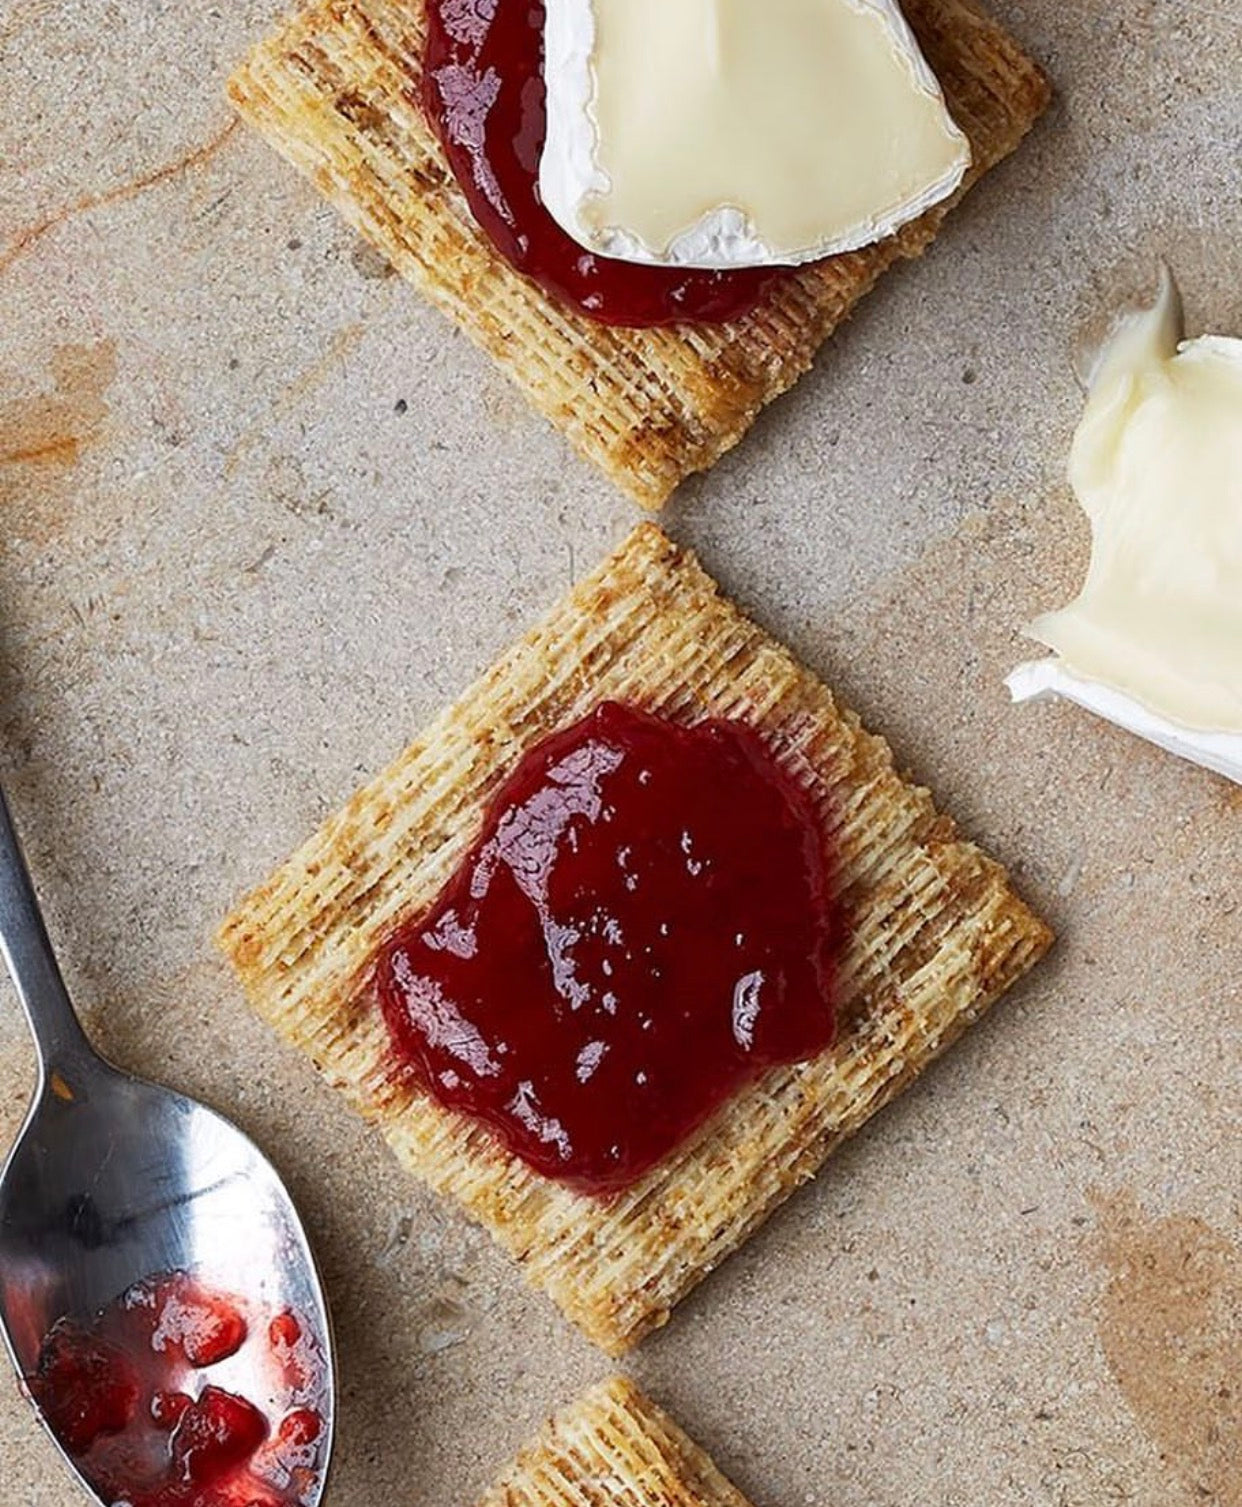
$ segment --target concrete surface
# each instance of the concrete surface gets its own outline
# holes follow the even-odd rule
[[[1183,282],[1191,327],[1242,333],[1240,18],[1233,0],[997,0],[1008,21],[1052,71],[1060,101],[1024,151],[971,196],[925,261],[889,277],[794,394],[767,413],[743,448],[680,494],[666,521],[762,621],[792,641],[1002,859],[1063,934],[1056,956],[695,1296],[631,1366],[762,1507],[931,1507],[935,1504],[1242,1504],[1242,1250],[1238,902],[1242,794],[1065,708],[1009,709],[1000,678],[1022,653],[1017,627],[1070,591],[1085,562],[1085,536],[1061,477],[1078,403],[1071,358],[1167,255]],[[73,989],[102,1048],[209,1100],[254,1132],[288,1176],[316,1234],[339,1324],[344,1406],[332,1507],[464,1507],[547,1410],[608,1369],[477,1233],[421,1192],[300,1061],[251,1018],[208,942],[221,913],[632,524],[634,514],[260,142],[232,124],[221,90],[228,66],[277,14],[278,0],[186,6],[167,0],[11,0],[0,11],[0,759]],[[0,1385],[0,1507],[68,1507],[78,1499],[11,1382]],[[32,1074],[24,1029],[8,995],[0,1001],[0,1143],[18,1128]]]

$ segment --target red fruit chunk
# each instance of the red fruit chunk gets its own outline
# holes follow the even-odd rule
[[[192,1366],[203,1368],[220,1363],[237,1352],[247,1337],[247,1323],[238,1308],[226,1298],[209,1293],[186,1276],[179,1276],[167,1285],[152,1342],[154,1349],[162,1350],[170,1346],[179,1346]]]
[[[286,1311],[273,1318],[269,1326],[269,1340],[273,1347],[291,1348],[300,1340],[302,1333],[301,1327],[294,1315]]]
[[[282,1443],[289,1445],[302,1446],[312,1443],[318,1438],[322,1428],[322,1418],[315,1409],[301,1408],[290,1413],[282,1421],[279,1428],[279,1437]]]
[[[43,1342],[36,1373],[30,1380],[30,1388],[56,1438],[69,1453],[85,1454],[99,1438],[124,1431],[136,1412],[140,1389],[135,1370],[121,1351],[64,1319],[53,1328]]]
[[[210,1385],[184,1413],[170,1441],[170,1450],[175,1472],[183,1481],[201,1484],[215,1484],[248,1462],[267,1436],[267,1423],[262,1413],[245,1399]]]
[[[244,1342],[248,1327],[239,1312],[229,1306],[222,1304],[212,1310],[208,1321],[203,1329],[188,1336],[185,1343],[187,1359],[195,1366],[206,1367],[219,1363],[236,1353]]]

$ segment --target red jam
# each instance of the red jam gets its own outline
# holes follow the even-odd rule
[[[690,322],[726,323],[754,308],[774,274],[770,268],[716,272],[643,266],[591,254],[569,237],[544,209],[538,190],[539,163],[546,132],[543,62],[544,2],[536,0],[426,0],[428,33],[424,63],[423,104],[476,221],[508,263],[577,311],[602,324],[641,327]]]
[[[303,1507],[321,1476],[318,1442],[324,1422],[316,1403],[323,1372],[321,1353],[292,1313],[283,1312],[253,1324],[240,1300],[212,1291],[185,1273],[169,1273],[138,1282],[87,1326],[61,1319],[45,1338],[29,1388],[56,1437],[103,1501],[135,1507]],[[250,1383],[263,1383],[262,1406],[202,1376],[235,1357]]]
[[[487,809],[481,835],[428,913],[396,934],[377,960],[378,991],[395,1053],[420,1085],[444,1105],[484,1121],[507,1148],[539,1172],[598,1195],[628,1185],[669,1154],[730,1095],[769,1066],[809,1059],[834,1038],[833,969],[842,929],[832,890],[823,826],[808,798],[750,729],[733,721],[709,721],[689,729],[617,703],[604,703],[578,724],[543,741],[523,757]]]

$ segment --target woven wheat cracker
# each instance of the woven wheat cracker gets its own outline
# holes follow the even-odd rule
[[[609,329],[565,310],[507,265],[478,230],[419,106],[424,17],[422,0],[318,0],[255,48],[229,82],[237,109],[414,283],[482,346],[580,451],[644,506],[659,507],[686,474],[707,468],[741,438],[762,407],[788,388],[810,365],[816,350],[889,265],[923,252],[959,193],[877,245],[777,277],[757,309],[729,326],[694,325],[668,330]],[[970,139],[974,161],[962,192],[1017,146],[1049,101],[1047,79],[1005,32],[969,0],[905,0],[909,20],[939,78],[953,114]]]
[[[656,1507],[749,1507],[745,1497],[725,1478],[705,1451],[627,1378],[617,1376],[593,1388],[550,1420],[479,1502],[478,1507]]]
[[[898,776],[884,740],[867,733],[808,670],[723,598],[700,566],[653,525],[645,525],[576,589],[227,918],[219,936],[256,1009],[374,1120],[408,1167],[479,1220],[584,1331],[607,1351],[621,1352],[650,1330],[851,1133],[900,1090],[1042,954],[1051,936],[1012,891],[1003,870],[957,834],[924,791]],[[696,1138],[626,1192],[602,1202],[543,1178],[503,1151],[484,1129],[442,1109],[395,1074],[370,973],[376,949],[395,927],[427,908],[477,833],[485,801],[527,747],[610,696],[686,721],[720,715],[750,722],[805,788],[835,835],[851,931],[842,972],[842,1024],[836,1047],[811,1063],[775,1070],[734,1098]]]

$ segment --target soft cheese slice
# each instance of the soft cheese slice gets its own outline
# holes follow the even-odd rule
[[[1090,382],[1088,401],[1070,452],[1069,480],[1092,526],[1091,559],[1083,589],[1068,606],[1038,618],[1029,630],[1080,676],[1111,685],[1172,722],[1201,730],[1242,733],[1242,340],[1210,335],[1183,342],[1180,303],[1167,269],[1154,307],[1125,318],[1102,352]]]
[[[626,261],[710,268],[799,263],[864,246],[883,238],[956,190],[970,163],[970,146],[947,109],[938,83],[894,0],[546,0],[547,135],[540,166],[540,193],[551,215],[583,248]]]
[[[1116,689],[1075,675],[1056,656],[1020,664],[1004,681],[1015,703],[1056,698],[1068,700],[1172,753],[1242,784],[1242,734],[1197,731],[1183,727],[1153,712]]]
[[[1091,376],[1087,405],[1072,445],[1068,479],[1092,526],[1091,559],[1083,589],[1068,606],[1037,619],[1027,632],[1056,652],[1054,658],[1016,671],[1009,688],[1026,696],[1047,692],[1064,695],[1173,751],[1242,780],[1242,340],[1211,335],[1183,341],[1180,299],[1166,268],[1155,306],[1124,318],[1102,351]]]

